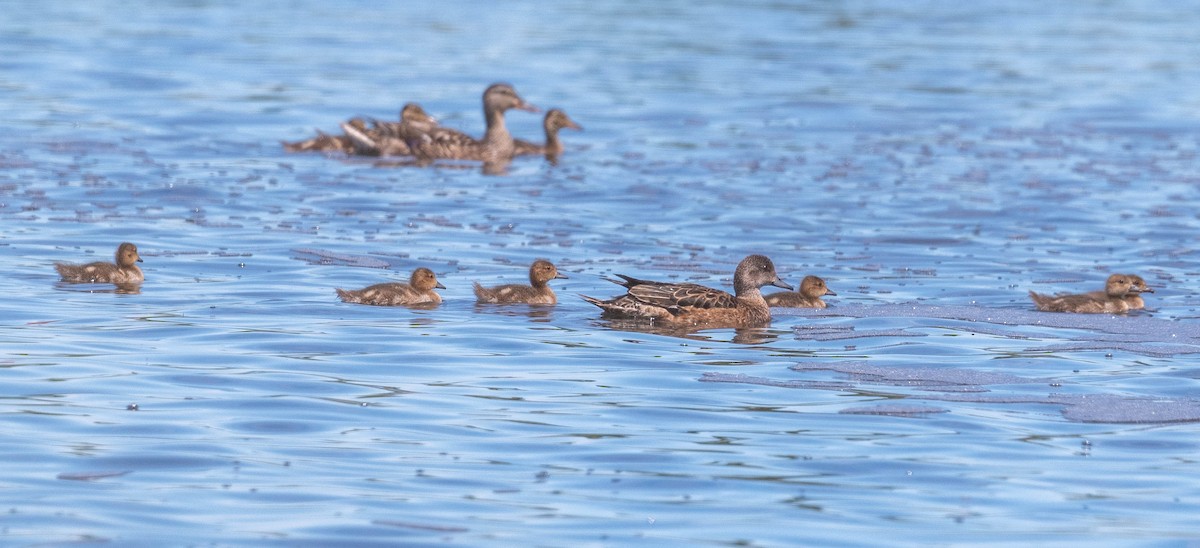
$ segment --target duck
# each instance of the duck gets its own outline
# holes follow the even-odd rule
[[[1110,314],[1125,313],[1131,308],[1126,296],[1130,293],[1132,285],[1128,276],[1121,274],[1113,274],[1107,278],[1104,290],[1090,293],[1054,296],[1039,294],[1030,290],[1029,295],[1039,310],[1053,312],[1090,313],[1103,313]]]
[[[413,154],[408,142],[439,126],[437,119],[430,115],[418,103],[408,102],[401,108],[399,122],[386,122],[374,121],[371,130],[344,122],[341,127],[351,146],[351,150],[354,154],[369,156],[408,156]]]
[[[336,292],[343,302],[380,306],[415,306],[419,305],[436,306],[442,302],[442,297],[433,289],[446,289],[429,268],[420,267],[415,269],[411,274],[409,283],[392,282],[376,284],[359,290],[347,290],[336,288]]]
[[[352,153],[355,149],[354,142],[346,135],[332,135],[325,133],[318,129],[317,136],[306,140],[293,142],[280,142],[286,152],[329,152]],[[368,131],[366,121],[357,117],[340,124],[345,132],[347,127],[353,127],[355,131],[364,132]]]
[[[768,325],[771,319],[770,310],[760,291],[761,286],[771,285],[789,290],[794,288],[780,279],[771,260],[764,255],[754,254],[746,257],[739,263],[734,273],[734,294],[692,283],[669,283],[643,280],[618,274],[619,280],[609,280],[628,289],[626,294],[607,300],[581,295],[584,300],[602,309],[602,316],[606,318],[647,320],[654,324],[676,327],[710,328],[739,327],[758,327]]]
[[[1130,292],[1125,296],[1124,300],[1128,303],[1131,310],[1139,310],[1145,308],[1145,302],[1140,293],[1155,293],[1154,289],[1150,287],[1140,275],[1132,274],[1127,274],[1131,284]]]
[[[543,154],[548,159],[553,160],[562,153],[564,148],[558,136],[559,130],[566,128],[580,131],[584,129],[574,121],[561,109],[549,109],[546,114],[543,121],[543,125],[545,133],[545,144],[541,145],[518,139],[514,140],[514,156]]]
[[[1149,287],[1145,280],[1140,275],[1134,274],[1123,274],[1129,279],[1130,285],[1130,289],[1123,299],[1129,306],[1130,310],[1137,310],[1145,308],[1145,302],[1140,294],[1145,292],[1154,293],[1153,288]],[[1103,298],[1106,292],[1097,290],[1087,294],[1099,298]]]
[[[497,83],[488,87],[484,93],[482,99],[486,123],[486,132],[482,139],[477,140],[462,132],[440,126],[409,141],[414,156],[423,161],[442,159],[467,160],[482,161],[486,163],[498,163],[510,161],[515,151],[514,141],[505,124],[504,114],[507,110],[514,109],[537,112],[537,107],[525,102],[509,83]]]
[[[530,285],[518,284],[508,284],[487,288],[475,281],[473,288],[478,303],[499,304],[507,304],[518,303],[544,305],[555,305],[557,301],[554,291],[549,287],[548,282],[554,279],[569,279],[564,275],[560,274],[554,264],[548,260],[538,259],[533,262],[529,269],[529,275]]]
[[[55,268],[64,282],[79,283],[109,283],[119,285],[141,284],[144,280],[144,274],[136,263],[143,262],[140,256],[136,244],[125,242],[119,245],[115,254],[115,263],[99,262],[78,265],[66,263],[55,263]]]
[[[827,304],[819,297],[827,295],[836,296],[838,294],[828,289],[825,281],[820,277],[808,275],[800,282],[799,292],[779,292],[768,295],[764,298],[769,306],[778,307],[805,308],[827,308]]]

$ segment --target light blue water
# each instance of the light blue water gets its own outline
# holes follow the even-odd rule
[[[1200,508],[1197,300],[1200,119],[1200,13],[1192,3],[940,3],[454,2],[417,6],[305,2],[53,3],[7,6],[0,32],[0,258],[6,263],[0,326],[0,543],[18,545],[108,542],[119,545],[228,544],[710,545],[1198,542],[1194,516]],[[587,130],[563,134],[568,149],[558,166],[523,158],[499,178],[471,169],[380,168],[370,160],[283,153],[277,141],[303,139],[357,114],[390,119],[405,101],[418,100],[445,124],[480,133],[479,93],[502,79],[542,108],[562,107]],[[827,312],[780,311],[769,329],[705,331],[686,338],[618,329],[575,294],[616,295],[612,272],[728,287],[733,266],[749,252],[770,255],[787,281],[820,274],[838,294]],[[1033,312],[1025,292],[1092,291],[1112,272],[1140,272],[1155,289],[1146,312],[1128,317],[1074,317]],[[51,263],[105,259],[125,239],[140,245],[147,279],[138,295],[58,283]],[[447,287],[435,311],[340,304],[332,290],[404,278],[416,266],[432,267]],[[556,282],[558,307],[476,307],[470,284],[518,281],[537,256],[553,260],[570,279]],[[514,111],[508,123],[518,137],[540,138],[540,117]]]

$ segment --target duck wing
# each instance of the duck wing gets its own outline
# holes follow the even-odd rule
[[[628,295],[646,304],[661,307],[677,313],[684,308],[736,308],[736,298],[727,292],[691,283],[672,283],[650,282],[639,280],[638,283],[628,287]]]

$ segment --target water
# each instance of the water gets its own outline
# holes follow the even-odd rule
[[[3,398],[0,538],[4,544],[370,544],[713,545],[1003,543],[1196,543],[1197,292],[1199,72],[1196,5],[1120,1],[1095,4],[945,3],[439,3],[425,7],[303,2],[244,5],[226,2],[121,5],[63,2],[10,6],[0,24],[0,227]],[[521,158],[501,177],[470,169],[382,168],[370,160],[283,153],[277,141],[303,139],[357,114],[391,119],[404,101],[417,100],[446,124],[481,133],[478,97],[487,84],[504,79],[541,108],[562,107],[587,130],[563,134],[568,149],[559,165]],[[828,311],[779,311],[770,329],[705,331],[685,337],[635,331],[605,321],[575,294],[614,295],[613,272],[729,287],[732,267],[748,253],[767,253],[789,283],[817,273],[839,294]],[[1147,311],[1123,318],[1034,313],[1025,293],[1096,290],[1109,272],[1140,272],[1155,289]],[[430,266],[448,288],[435,311],[340,304],[332,290],[403,278],[416,266]],[[56,282],[52,262],[106,259],[124,239],[140,244],[147,280],[138,294]],[[555,308],[475,306],[469,285],[517,282],[535,257],[551,258],[570,279],[555,281],[561,303]],[[539,117],[516,111],[508,119],[517,136],[540,137]]]

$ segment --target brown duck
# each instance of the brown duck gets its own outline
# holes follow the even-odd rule
[[[509,284],[486,288],[475,282],[474,291],[478,303],[508,304],[513,303],[538,304],[552,305],[557,303],[555,292],[547,285],[549,281],[555,279],[568,279],[558,272],[556,266],[547,260],[540,259],[533,262],[529,269],[529,275],[530,285],[518,284]]]
[[[411,155],[412,151],[408,143],[412,140],[438,127],[437,119],[428,114],[419,104],[409,102],[401,109],[399,122],[375,122],[370,130],[344,122],[341,127],[355,154],[370,156],[402,156]]]
[[[354,144],[347,135],[329,135],[317,129],[317,136],[306,140],[293,142],[282,142],[283,149],[288,152],[333,152],[350,153],[354,152]],[[353,118],[341,124],[343,131],[348,126],[362,132],[368,131],[365,121],[361,118]]]
[[[1141,309],[1145,309],[1145,302],[1140,294],[1145,292],[1154,293],[1154,289],[1148,286],[1145,280],[1140,275],[1132,274],[1125,274],[1130,283],[1130,289],[1123,299],[1129,306],[1130,310]],[[1098,298],[1103,298],[1106,292],[1097,290],[1087,294]]]
[[[511,159],[515,150],[514,141],[505,124],[504,113],[513,108],[527,111],[536,112],[538,108],[525,102],[509,84],[497,83],[487,88],[483,95],[483,106],[487,129],[483,138],[477,140],[459,131],[440,126],[409,141],[414,155],[420,160],[452,159],[481,161],[491,163],[505,162]]]
[[[412,306],[417,305],[436,306],[442,302],[440,295],[433,290],[436,288],[445,289],[430,269],[422,267],[414,270],[411,275],[409,283],[401,283],[397,282],[376,284],[359,290],[352,290],[336,289],[337,294],[343,302],[381,306]]]
[[[542,154],[551,160],[562,154],[564,148],[558,135],[560,129],[572,129],[582,131],[582,127],[575,122],[563,111],[559,109],[552,109],[547,112],[543,122],[545,134],[545,144],[541,145],[518,139],[514,139],[514,155],[531,155]]]
[[[820,297],[827,295],[838,296],[835,292],[829,290],[824,280],[819,277],[810,275],[803,278],[798,292],[779,292],[768,295],[764,298],[769,306],[778,307],[805,308],[826,308],[827,304]]]
[[[750,255],[740,262],[734,273],[734,294],[691,283],[667,283],[642,280],[618,274],[623,280],[614,282],[627,288],[627,294],[605,301],[581,295],[583,299],[601,308],[605,318],[642,319],[662,325],[699,328],[754,327],[767,325],[771,320],[770,310],[760,291],[761,286],[770,285],[792,290],[791,286],[780,280],[770,259],[762,255]]]
[[[144,280],[144,274],[135,263],[142,262],[135,244],[126,242],[120,244],[115,254],[115,263],[97,262],[79,265],[64,263],[55,263],[55,268],[61,277],[62,281],[76,283],[109,283],[121,285],[141,284]]]
[[[1029,292],[1030,296],[1039,310],[1054,312],[1091,313],[1106,313],[1111,314],[1128,312],[1130,305],[1126,300],[1126,296],[1130,293],[1132,285],[1128,276],[1121,274],[1114,274],[1108,277],[1104,290],[1090,293],[1070,295],[1053,296]]]

